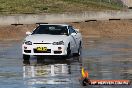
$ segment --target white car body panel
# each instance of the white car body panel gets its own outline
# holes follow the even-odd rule
[[[71,53],[76,53],[78,52],[79,44],[82,43],[82,37],[80,33],[78,32],[74,35],[68,35],[70,36],[64,35],[58,35],[42,34],[38,34],[28,35],[25,39],[25,41],[31,41],[32,43],[32,45],[28,45],[24,43],[22,45],[22,53],[25,55],[60,55],[64,56],[62,55],[67,55],[67,49],[69,42],[70,44]],[[51,52],[49,53],[35,53],[34,49],[38,48],[36,47],[47,47],[47,49],[51,49]],[[53,45],[53,42],[60,42],[58,41],[63,41],[64,43],[64,45]],[[45,25],[56,25],[67,26],[67,30],[69,30],[68,27],[70,25],[58,24],[42,24]],[[61,51],[61,53],[54,53],[54,51]],[[26,50],[28,51],[28,50],[32,52],[29,53],[25,52]],[[59,47],[63,48],[61,50],[57,48]]]

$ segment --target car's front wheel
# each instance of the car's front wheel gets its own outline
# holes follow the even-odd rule
[[[29,60],[30,59],[30,55],[27,55],[23,54],[23,59],[25,60]]]
[[[67,53],[66,57],[69,57],[71,54],[70,44],[69,43],[67,49]]]

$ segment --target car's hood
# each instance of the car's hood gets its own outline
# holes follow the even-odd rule
[[[33,34],[35,35],[30,35],[26,37],[26,41],[30,41],[34,43],[50,43],[62,41],[66,41],[68,36],[64,35],[56,35],[42,34]]]

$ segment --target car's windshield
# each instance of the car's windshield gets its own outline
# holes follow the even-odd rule
[[[67,27],[66,26],[56,25],[41,25],[39,26],[34,30],[32,34],[46,34],[59,35],[67,35],[68,33]]]

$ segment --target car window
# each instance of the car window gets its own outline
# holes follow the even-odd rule
[[[33,32],[33,34],[46,34],[59,35],[67,35],[68,33],[67,27],[66,26],[56,25],[41,25],[37,27]]]
[[[69,34],[76,33],[76,32],[71,25],[70,27],[69,25]]]

